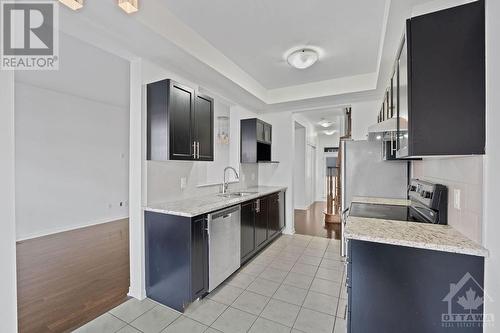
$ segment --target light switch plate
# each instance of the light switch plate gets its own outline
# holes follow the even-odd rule
[[[462,209],[461,208],[461,190],[459,189],[455,189],[453,190],[454,196],[454,208],[458,210]]]
[[[180,182],[180,186],[181,190],[185,189],[187,185],[187,178],[185,177],[181,177]]]

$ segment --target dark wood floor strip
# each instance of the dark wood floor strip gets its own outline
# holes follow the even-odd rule
[[[339,238],[340,234],[340,224],[324,224],[324,212],[326,208],[326,202],[315,202],[306,210],[295,210],[294,215],[295,232],[299,234],[322,237],[329,238]]]
[[[17,271],[19,332],[67,332],[93,319],[126,300],[129,286],[129,236],[128,219],[116,221],[23,241],[17,242]]]

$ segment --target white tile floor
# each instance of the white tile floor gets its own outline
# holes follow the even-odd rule
[[[222,332],[226,333],[249,332],[261,333],[290,332],[319,332],[338,333],[346,331],[345,314],[346,310],[345,269],[344,263],[339,255],[340,241],[301,235],[283,235],[251,261],[243,267],[221,286],[202,300],[193,304],[182,314],[148,299],[141,301],[131,299],[102,316],[76,330],[75,332],[110,333],[116,332],[123,333],[173,333]]]

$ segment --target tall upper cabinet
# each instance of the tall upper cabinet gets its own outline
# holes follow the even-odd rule
[[[198,94],[191,88],[169,79],[147,84],[147,160],[186,160],[213,161],[214,153],[214,104],[213,99],[206,95]]]
[[[397,158],[443,155],[461,155],[484,154],[485,150],[485,17],[484,0],[479,0],[471,3],[411,18],[406,21],[406,31],[396,64],[397,92],[398,137]]]
[[[272,138],[272,125],[269,124],[257,118],[251,118],[249,119],[242,119],[240,122],[241,150],[240,148],[241,158],[241,163],[278,163],[271,160]]]

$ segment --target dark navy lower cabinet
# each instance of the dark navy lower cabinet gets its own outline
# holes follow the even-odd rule
[[[146,291],[148,297],[160,303],[182,312],[195,300],[204,296],[208,293],[209,279],[209,242],[207,214],[194,217],[185,217],[154,212],[145,211],[145,257]],[[241,203],[241,249],[240,258],[242,265],[251,259],[280,235],[285,223],[284,210],[285,191],[281,191],[258,199]],[[259,243],[256,242],[257,228],[259,228]]]
[[[146,289],[147,296],[152,299],[179,311],[183,312],[186,306],[196,299],[205,295],[208,290],[208,247],[207,222],[206,215],[191,218],[145,211],[145,227]]]
[[[281,191],[241,204],[241,265],[247,262],[256,255],[280,235],[285,225],[285,191]]]
[[[475,333],[483,332],[483,297],[488,297],[483,293],[484,277],[484,257],[376,243],[349,239],[347,264],[348,276],[348,302],[347,325],[349,333],[417,333],[460,332]]]

